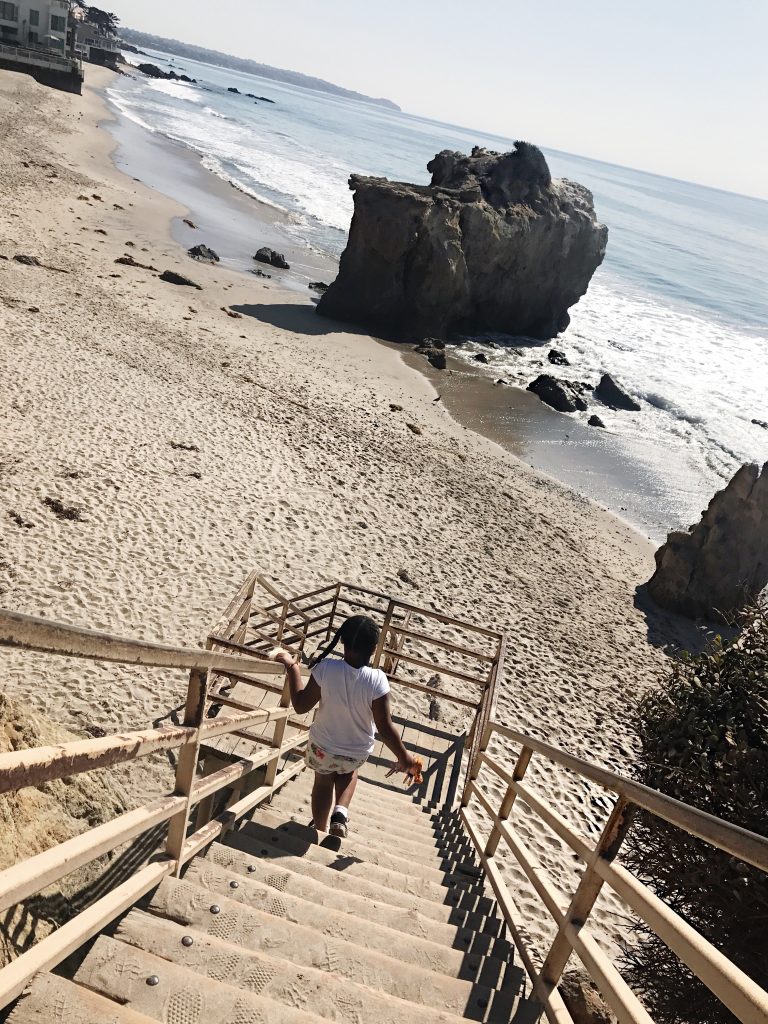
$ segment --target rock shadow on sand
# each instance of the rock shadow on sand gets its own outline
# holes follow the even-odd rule
[[[737,631],[723,623],[707,622],[703,620],[694,621],[660,608],[654,601],[649,592],[647,584],[636,587],[634,602],[635,608],[642,613],[646,621],[648,643],[673,657],[687,650],[692,654],[699,654],[709,647],[714,638],[719,635],[730,639]]]
[[[244,316],[252,317],[260,322],[298,334],[317,336],[343,332],[368,333],[349,326],[350,325],[317,316],[315,307],[317,299],[310,305],[284,303],[272,304],[248,304],[234,305],[229,308]]]

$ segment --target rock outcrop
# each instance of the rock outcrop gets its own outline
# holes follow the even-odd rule
[[[259,262],[267,264],[279,269],[283,269],[288,270],[290,267],[283,254],[264,246],[255,253],[253,259]]]
[[[768,584],[768,462],[761,469],[755,464],[742,465],[725,489],[716,493],[699,523],[687,532],[672,532],[655,556],[657,569],[648,585],[649,593],[658,605],[691,618],[715,619],[734,611],[759,594]]]
[[[604,374],[595,389],[595,396],[601,400],[605,405],[614,410],[620,410],[636,412],[641,410],[640,404],[634,399],[608,374]]]
[[[475,148],[470,156],[444,150],[429,163],[432,184],[423,186],[355,175],[349,179],[356,203],[347,246],[341,259],[338,277],[317,306],[319,314],[357,323],[394,337],[488,330],[548,340],[569,325],[569,308],[585,293],[592,275],[603,259],[608,230],[596,220],[591,192],[577,183],[552,179],[543,154],[537,147],[519,141],[513,152],[501,154]]]
[[[138,70],[147,76],[153,78],[174,81],[180,81],[191,84],[197,84],[196,80],[191,78],[184,74],[179,75],[172,71],[165,72],[154,64],[148,63],[143,63],[136,66]]]
[[[209,247],[203,244],[198,244],[188,250],[188,255],[194,259],[212,263],[218,263],[220,259],[217,253]]]
[[[587,410],[587,404],[581,396],[578,389],[573,383],[557,379],[548,374],[542,374],[527,386],[527,390],[537,395],[541,401],[560,412],[567,413]]]
[[[436,339],[425,339],[424,344],[416,346],[415,351],[424,355],[433,367],[440,370],[446,369],[447,363],[444,343]]]

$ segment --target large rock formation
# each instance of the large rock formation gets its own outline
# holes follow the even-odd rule
[[[666,542],[655,554],[657,570],[648,585],[649,592],[658,605],[693,618],[717,618],[733,611],[762,592],[768,583],[768,462],[761,469],[755,464],[743,465],[725,488],[715,494],[700,522],[687,533],[671,532]]]
[[[433,177],[429,187],[355,175],[349,179],[356,207],[337,279],[318,303],[319,314],[357,323],[389,335],[444,335],[449,332],[490,330],[548,340],[569,324],[568,309],[585,293],[592,275],[603,259],[608,230],[596,220],[591,192],[569,180],[553,180],[540,149],[520,141],[513,152],[500,154],[476,148],[470,156],[444,150],[427,165]]]

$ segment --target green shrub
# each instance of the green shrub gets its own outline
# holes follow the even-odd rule
[[[768,617],[764,608],[753,607],[742,613],[738,636],[729,642],[718,637],[704,654],[686,655],[675,663],[665,683],[642,699],[636,716],[642,751],[635,776],[643,783],[751,831],[768,836]],[[661,898],[763,988],[768,988],[768,875],[651,816],[641,814],[625,844],[624,863],[648,883]],[[638,927],[637,943],[625,951],[627,979],[642,993],[651,1014],[659,1024],[732,1024],[737,1020],[654,935]]]

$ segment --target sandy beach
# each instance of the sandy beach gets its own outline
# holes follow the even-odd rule
[[[691,642],[683,624],[644,609],[635,592],[653,570],[653,546],[625,523],[452,419],[432,384],[393,347],[316,318],[309,290],[287,289],[229,267],[196,264],[171,233],[187,209],[121,173],[111,160],[115,140],[99,125],[109,116],[101,96],[111,73],[90,66],[82,98],[47,90],[24,76],[0,71],[1,171],[4,188],[0,225],[0,599],[6,608],[135,637],[197,645],[252,567],[298,589],[342,579],[408,598],[508,632],[508,674],[499,703],[500,719],[611,767],[625,769],[633,755],[631,712],[638,695],[660,675],[664,645]],[[163,719],[184,698],[184,678],[5,653],[0,660],[0,689],[74,730],[138,728]],[[592,800],[584,785],[560,776],[550,794],[573,821],[602,822],[607,802]],[[566,892],[573,884],[571,861],[557,846],[539,851],[543,863]],[[203,290],[165,284],[154,271],[114,263],[127,254],[148,267],[188,274]],[[619,902],[607,899],[599,911],[606,945],[624,930]],[[397,709],[423,711],[412,695],[394,694]],[[16,262],[19,254],[35,257],[43,267]]]

